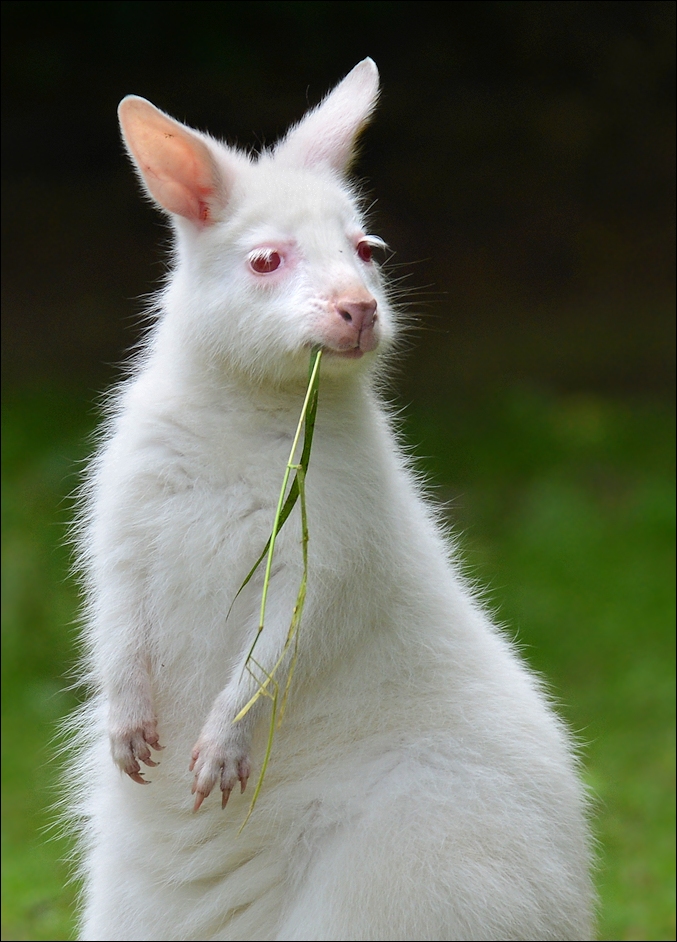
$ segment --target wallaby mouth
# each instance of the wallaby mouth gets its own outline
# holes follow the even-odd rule
[[[359,359],[363,356],[365,351],[358,346],[358,347],[353,348],[341,351],[332,350],[328,350],[329,355],[337,356],[343,359]]]
[[[379,342],[377,338],[375,342],[367,344],[359,343],[357,345],[343,348],[338,348],[324,344],[320,346],[326,358],[348,360],[360,360],[365,354],[370,353],[377,349]]]

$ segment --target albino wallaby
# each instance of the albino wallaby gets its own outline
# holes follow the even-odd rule
[[[157,317],[128,380],[120,386],[85,488],[78,538],[87,594],[85,642],[94,695],[77,720],[81,740],[71,784],[81,831],[84,890],[82,940],[589,940],[592,908],[585,798],[568,735],[534,677],[458,573],[442,526],[404,456],[376,387],[375,365],[397,340],[397,316],[371,249],[382,242],[365,227],[359,200],[345,175],[378,96],[378,69],[366,58],[276,146],[255,158],[178,123],[138,96],[123,99],[119,112],[124,140],[147,194],[171,219],[175,240],[171,272],[157,298]],[[242,832],[251,792],[239,792],[259,772],[267,745],[270,704],[263,697],[239,722],[232,722],[258,687],[243,665],[257,630],[262,573],[237,592],[268,538],[307,383],[310,351],[323,350],[315,435],[306,483],[309,554],[307,593],[286,714],[276,734],[258,803]],[[301,524],[298,505],[278,535],[265,625],[255,658],[268,671],[282,651],[302,574]]]

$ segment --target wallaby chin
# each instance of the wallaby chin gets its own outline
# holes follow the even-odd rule
[[[443,529],[400,447],[377,389],[380,365],[397,348],[398,322],[377,257],[384,243],[369,228],[347,173],[378,96],[378,72],[366,58],[272,150],[255,160],[174,120],[143,99],[130,96],[119,105],[123,138],[145,193],[174,222],[174,267],[159,300],[159,317],[136,369],[124,385],[86,480],[78,532],[86,596],[85,669],[93,687],[91,700],[74,722],[79,738],[70,780],[73,814],[81,829],[82,940],[426,940],[591,939],[592,902],[586,805],[571,739],[533,676],[461,578]],[[296,491],[265,577],[255,566],[283,509],[280,483],[293,470]],[[311,358],[319,349],[319,399],[306,389]],[[271,728],[271,710],[284,701],[284,721]]]

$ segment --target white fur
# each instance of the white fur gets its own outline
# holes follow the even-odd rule
[[[377,68],[366,59],[273,151],[252,159],[175,122],[141,99],[127,98],[121,107],[122,130],[146,191],[171,217],[177,237],[173,269],[160,298],[158,318],[132,375],[117,394],[101,447],[90,469],[79,531],[88,595],[85,641],[94,696],[79,718],[81,741],[71,787],[82,826],[84,893],[82,940],[590,940],[591,896],[584,798],[568,736],[532,675],[468,589],[451,559],[448,541],[404,457],[374,386],[374,364],[396,337],[396,322],[378,267],[357,257],[356,244],[370,236],[343,173],[377,98]],[[310,570],[291,697],[254,814],[238,836],[264,749],[270,713],[265,702],[234,727],[231,721],[254,689],[241,667],[258,621],[261,575],[253,579],[226,617],[238,588],[266,542],[307,378],[309,350],[324,345],[317,423],[307,482]],[[255,657],[270,667],[284,642],[302,570],[298,507],[278,537],[266,624]],[[355,335],[357,344],[369,332],[378,351],[346,349],[346,304],[365,309],[376,300],[378,320]],[[253,769],[248,791],[220,809],[219,792],[246,777],[248,761]],[[270,275],[253,272],[249,260],[278,254],[284,263]],[[205,804],[195,813],[191,785]]]

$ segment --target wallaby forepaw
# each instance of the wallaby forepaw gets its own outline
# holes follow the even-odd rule
[[[194,811],[198,810],[205,799],[217,784],[221,791],[221,807],[225,808],[233,789],[239,781],[241,793],[245,790],[251,771],[251,764],[248,747],[240,743],[231,742],[220,745],[201,739],[192,750],[189,771],[195,772],[191,793],[195,796]]]
[[[154,719],[134,727],[129,726],[113,729],[110,733],[111,751],[116,765],[135,782],[142,785],[151,784],[143,776],[140,763],[152,768],[159,764],[152,758],[151,749],[159,751],[165,748],[160,744],[156,721]]]

